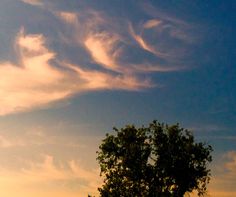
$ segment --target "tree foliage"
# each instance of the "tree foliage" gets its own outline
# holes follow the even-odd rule
[[[102,142],[99,148],[97,159],[100,165],[101,170],[101,174],[104,178],[104,184],[99,190],[101,197],[143,197],[147,196],[152,197],[182,197],[186,192],[190,192],[194,190],[198,191],[199,196],[206,194],[206,186],[210,179],[210,171],[207,164],[212,161],[211,152],[213,151],[211,146],[201,142],[195,142],[193,134],[189,131],[180,127],[179,124],[169,126],[169,125],[154,121],[147,127],[136,128],[135,126],[127,126],[120,129],[114,128],[115,134],[106,134],[106,138]]]

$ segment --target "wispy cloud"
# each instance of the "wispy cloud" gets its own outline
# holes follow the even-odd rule
[[[226,154],[225,155],[226,159],[228,160],[225,164],[225,169],[231,174],[232,178],[235,178],[236,176],[236,151],[231,151]]]
[[[84,43],[86,47],[91,54],[94,61],[101,65],[106,66],[104,67],[111,70],[115,70],[119,69],[117,68],[118,66],[116,62],[116,59],[119,54],[119,49],[116,48],[116,43],[120,40],[118,36],[113,34],[114,35],[110,35],[107,33],[100,33],[98,34],[92,34],[87,37]]]
[[[218,155],[219,162],[215,162],[215,166],[211,166],[212,173],[211,171],[212,175],[210,182],[208,186],[208,191],[206,196],[223,197],[231,197],[236,195],[235,185],[236,179],[236,152],[234,151],[229,151],[220,156]],[[189,195],[192,197],[196,197],[198,196],[196,192]]]
[[[43,0],[20,0],[23,2],[31,5],[38,6],[43,4],[42,1]]]
[[[175,65],[174,60],[176,58],[168,53],[168,49],[164,48],[162,52],[156,43],[158,41],[154,41],[155,46],[150,44],[150,40],[146,41],[143,35],[143,31],[149,31],[149,29],[156,28],[161,25],[160,29],[162,29],[165,24],[162,25],[163,21],[156,19],[152,19],[147,21],[141,25],[141,29],[135,30],[134,25],[127,19],[120,23],[115,24],[103,13],[98,12],[94,10],[88,10],[88,13],[82,13],[56,12],[56,16],[57,16],[69,25],[74,28],[73,34],[71,37],[80,44],[84,44],[85,48],[91,56],[94,62],[106,69],[122,73],[127,72],[131,73],[140,72],[138,73],[147,72],[158,72],[178,70],[182,70],[185,66]],[[124,61],[125,57],[132,56],[129,49],[137,50],[137,47],[132,44],[134,39],[139,46],[139,57],[145,57],[142,52],[145,51],[154,55],[156,59],[155,63],[144,58],[138,63],[132,60]],[[119,32],[121,28],[123,33]],[[157,32],[149,32],[153,34]],[[83,18],[85,14],[87,17]]]
[[[155,19],[151,19],[147,21],[146,21],[143,26],[143,27],[147,29],[155,27],[161,24],[163,22],[161,20]]]
[[[85,80],[85,91],[93,90],[106,89],[113,89],[134,90],[138,90],[144,88],[152,87],[153,86],[151,82],[148,79],[144,80],[139,79],[135,76],[130,74],[118,74],[114,75],[104,72],[88,70],[84,70],[76,66],[67,64],[67,66],[77,72],[81,79]]]
[[[3,136],[0,136],[0,148],[8,148],[14,146],[12,142],[7,139]]]
[[[0,63],[0,71],[1,75],[0,88],[0,98],[2,104],[0,110],[1,115],[14,112],[27,110],[33,107],[48,103],[52,101],[60,99],[64,97],[69,94],[69,91],[64,88],[61,88],[60,83],[64,75],[50,65],[50,61],[55,57],[54,53],[45,47],[45,38],[41,35],[26,35],[22,29],[16,39],[16,45],[19,58],[19,63],[20,64],[16,65],[10,62],[4,62]]]
[[[41,162],[36,162],[28,161],[28,168],[23,168],[17,171],[9,171],[8,169],[0,168],[0,182],[2,186],[3,184],[5,189],[0,190],[2,195],[6,193],[13,186],[20,194],[16,196],[28,196],[32,195],[36,196],[51,195],[53,194],[57,196],[65,196],[65,191],[67,195],[74,196],[85,196],[89,194],[97,194],[97,192],[93,190],[98,187],[101,183],[99,176],[99,169],[87,169],[80,165],[78,161],[72,160],[68,161],[63,164],[56,165],[54,157],[50,155],[44,155]],[[35,188],[42,191],[38,191],[35,195]],[[17,195],[13,191],[12,194]]]
[[[156,49],[154,49],[154,47],[148,44],[147,43],[143,38],[143,37],[135,33],[135,32],[131,24],[129,26],[131,36],[135,39],[140,46],[140,47],[149,52],[155,54],[153,55],[157,55],[159,57],[163,57],[167,55],[168,54],[165,54],[161,52]],[[149,27],[150,29],[151,25],[153,26],[151,27],[157,26],[153,24],[148,24],[147,23],[144,25],[144,29],[145,28]]]
[[[212,196],[221,197],[228,197],[235,196],[236,192],[235,188],[236,176],[236,152],[234,151],[229,151],[225,153],[220,157],[220,162],[217,163],[217,165],[213,166],[212,175],[212,179],[209,188],[210,193]]]
[[[168,39],[162,38],[163,31],[168,25],[164,19],[154,18],[138,24],[134,24],[127,19],[119,19],[115,24],[105,13],[88,8],[77,12],[73,12],[61,10],[55,6],[41,6],[42,9],[46,9],[50,14],[54,14],[55,18],[62,28],[58,34],[61,39],[57,40],[53,38],[56,43],[62,46],[78,48],[85,54],[86,58],[81,56],[77,61],[72,63],[66,51],[57,51],[56,47],[49,48],[48,43],[50,36],[46,37],[42,34],[28,34],[23,30],[17,35],[15,43],[16,54],[18,58],[16,64],[10,61],[0,62],[1,79],[0,84],[0,97],[1,104],[0,111],[0,115],[30,110],[47,105],[52,102],[67,98],[79,93],[91,91],[108,89],[137,90],[156,86],[146,73],[155,72],[168,72],[177,70],[181,70],[185,67],[175,62],[176,57],[172,55],[173,51],[169,46]],[[150,38],[146,36],[147,31],[150,35],[154,34],[163,41],[158,45],[159,40],[155,40],[151,43]],[[23,0],[26,3],[33,5],[44,5],[43,1]],[[179,33],[170,32],[167,36],[174,37]],[[151,54],[153,58],[146,58]]]
[[[67,12],[61,11],[63,12],[56,12],[55,14],[67,23],[72,24],[76,24],[77,22],[77,17],[78,19],[77,13],[71,12]]]
[[[77,131],[81,129],[80,124],[76,125],[72,125],[67,122],[57,122],[59,123],[48,126],[37,126],[38,124],[31,126],[17,126],[16,130],[20,131],[21,135],[17,135],[11,130],[5,130],[1,126],[0,133],[0,153],[2,156],[0,159],[0,186],[1,184],[0,196],[12,196],[27,197],[34,196],[38,197],[45,196],[55,196],[64,197],[68,195],[72,197],[81,196],[86,196],[89,194],[97,195],[97,189],[101,182],[98,165],[94,163],[96,156],[96,148],[101,140],[100,137],[85,136],[87,134],[79,135],[67,134],[75,130]],[[14,191],[10,189],[14,187]],[[65,131],[66,129],[66,133],[61,133]]]
[[[88,183],[87,187],[97,188],[95,187],[98,186],[98,179],[96,175],[99,175],[99,169],[93,170],[92,171],[86,170],[75,161],[74,160],[68,161],[66,164],[68,165],[62,165],[62,164],[57,167],[54,162],[55,162],[53,157],[49,155],[45,155],[42,163],[31,162],[28,164],[30,164],[28,169],[22,169],[21,171],[22,175],[28,177],[23,180],[28,180],[36,182],[52,181],[59,180],[63,180],[67,181],[69,179],[85,179]]]
[[[16,39],[15,43],[18,56],[18,66],[10,62],[2,62],[0,65],[1,78],[0,85],[0,95],[1,101],[0,114],[3,115],[23,111],[31,110],[31,109],[43,106],[54,101],[62,99],[78,93],[94,90],[109,89],[137,90],[141,88],[150,87],[151,85],[149,80],[140,80],[134,75],[123,73],[119,74],[87,69],[83,69],[78,65],[73,67],[66,63],[61,63],[62,68],[61,69],[51,64],[52,60],[56,61],[57,60],[55,52],[49,50],[46,46],[46,40],[44,36],[37,34],[35,35],[27,34],[22,29]],[[108,60],[104,59],[100,55],[93,51],[93,55],[98,59],[96,60],[107,65],[112,66]],[[93,50],[97,47],[101,47],[98,40],[94,47],[90,50]],[[105,56],[107,51],[104,49]]]

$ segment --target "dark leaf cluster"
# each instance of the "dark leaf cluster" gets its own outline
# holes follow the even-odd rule
[[[210,171],[207,164],[212,161],[211,152],[213,151],[211,146],[201,142],[195,142],[193,134],[189,131],[180,127],[178,124],[169,126],[169,125],[154,121],[147,127],[136,128],[135,126],[129,126],[119,129],[114,128],[115,135],[107,134],[99,148],[97,160],[98,160],[101,168],[101,174],[104,178],[104,184],[99,190],[101,197],[161,197],[183,197],[186,192],[190,192],[194,190],[198,191],[199,196],[206,194],[206,186],[210,179]]]

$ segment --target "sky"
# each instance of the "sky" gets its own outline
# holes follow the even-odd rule
[[[214,148],[212,165],[210,165],[212,176],[208,189],[208,195],[214,197],[229,197],[236,196],[236,61],[236,36],[236,1],[211,0],[207,1],[170,0],[166,1],[156,0],[143,1],[139,0],[85,0],[0,0],[0,154],[0,197],[82,197],[90,194],[98,196],[97,189],[102,183],[96,158],[98,147],[107,132],[112,133],[113,126],[120,128],[126,125],[146,126],[153,120],[172,124],[179,123],[183,127],[193,131],[197,141],[207,142]]]

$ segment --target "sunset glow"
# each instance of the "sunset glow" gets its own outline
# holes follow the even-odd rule
[[[192,130],[198,141],[205,141],[213,146],[212,176],[208,189],[208,194],[213,197],[231,197],[236,196],[236,92],[235,32],[236,1],[183,1],[99,0],[60,0],[0,0],[0,170],[0,197],[82,197],[90,195],[99,196],[97,189],[102,183],[99,166],[96,160],[98,147],[107,132],[111,131],[114,126],[119,128],[128,124],[145,125],[155,119],[172,124],[179,122],[182,127]]]

